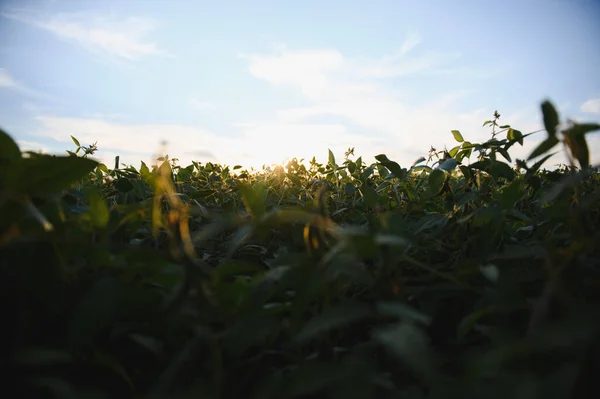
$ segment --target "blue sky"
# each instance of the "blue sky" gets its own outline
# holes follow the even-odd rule
[[[98,141],[98,158],[109,163],[119,154],[122,161],[138,166],[140,160],[149,161],[166,139],[168,153],[187,165],[191,159],[259,167],[295,156],[326,160],[328,147],[340,158],[349,146],[368,161],[381,152],[405,165],[428,152],[429,147],[455,146],[449,130],[459,129],[469,141],[486,140],[491,132],[480,125],[498,108],[502,121],[526,133],[541,128],[540,102],[549,97],[565,117],[583,121],[600,121],[600,2],[592,0],[462,1],[226,1],[156,0],[50,1],[7,0],[0,2],[0,126],[18,140],[22,148],[58,153],[73,147],[70,134],[86,144]],[[539,133],[522,148],[515,148],[514,156],[524,157],[544,135]],[[596,136],[591,142],[592,162],[600,162],[600,142]]]

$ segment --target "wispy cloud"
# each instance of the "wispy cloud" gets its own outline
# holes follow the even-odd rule
[[[19,147],[21,151],[29,151],[43,153],[45,154],[50,152],[47,146],[41,143],[25,140],[16,140]]]
[[[12,76],[6,69],[0,68],[0,89],[6,89],[15,91],[31,97],[42,98],[48,99],[52,97],[46,94],[33,89],[27,87]]]
[[[330,148],[339,154],[349,147],[356,147],[357,153],[372,156],[383,152],[404,164],[410,163],[418,156],[425,155],[431,144],[440,150],[445,145],[450,148],[456,145],[449,130],[458,129],[472,142],[489,140],[491,131],[481,126],[483,121],[489,119],[494,110],[468,106],[463,100],[477,88],[437,90],[437,97],[424,103],[415,102],[411,97],[420,90],[419,81],[426,85],[430,74],[447,71],[450,66],[455,72],[467,73],[454,65],[460,54],[432,51],[411,52],[420,42],[419,36],[414,32],[401,44],[399,52],[376,59],[353,59],[334,49],[291,50],[282,45],[270,53],[241,55],[248,63],[248,71],[255,77],[275,86],[286,86],[298,91],[309,103],[305,106],[279,109],[271,119],[256,122],[240,121],[237,126],[246,136],[280,149],[280,141],[294,142],[295,155],[313,154],[315,149]],[[538,109],[533,104],[531,108],[517,113],[503,115],[502,121],[526,133],[538,130],[542,127]],[[543,137],[536,135],[528,138],[523,147],[515,146],[511,151],[513,157],[526,158]],[[323,125],[316,130],[309,124],[316,118],[333,118],[340,123]],[[564,158],[559,155],[548,163],[564,162]],[[399,79],[409,76],[411,80]],[[587,109],[597,109],[589,105]]]
[[[19,89],[22,87],[16,81],[8,72],[8,71],[4,69],[0,69],[0,87],[5,88],[15,89]]]
[[[119,155],[122,162],[130,163],[136,165],[142,160],[151,163],[161,148],[161,143],[166,142],[166,150],[170,157],[180,159],[181,163],[188,163],[193,160],[202,162],[215,161],[226,163],[232,163],[239,161],[236,142],[204,129],[180,125],[152,125],[128,123],[104,118],[95,118],[83,117],[73,118],[48,115],[41,115],[35,118],[38,124],[34,133],[37,137],[55,140],[64,144],[64,150],[72,146],[69,135],[74,135],[83,145],[98,142],[99,151],[96,156],[104,162],[112,163],[115,155]],[[211,150],[215,148],[223,150],[216,154]]]
[[[587,113],[600,114],[600,98],[594,98],[596,99],[591,99],[583,103],[580,108],[581,111]]]
[[[99,151],[96,156],[104,162],[112,163],[115,155],[120,155],[122,162],[138,164],[141,159],[150,162],[157,153],[163,141],[167,141],[166,151],[172,157],[178,158],[182,164],[189,164],[192,160],[204,162],[209,161],[259,168],[263,164],[278,164],[291,157],[316,158],[326,157],[326,148],[331,148],[342,155],[346,139],[367,146],[372,140],[368,137],[356,134],[341,124],[291,124],[283,123],[266,125],[248,123],[244,125],[244,131],[239,137],[231,138],[205,129],[181,125],[148,125],[127,123],[99,118],[71,118],[46,115],[37,117],[38,127],[34,133],[37,137],[55,140],[64,144],[64,150],[72,146],[69,135],[75,136],[82,144],[98,142]],[[316,154],[315,142],[324,144],[323,154]]]
[[[303,106],[276,108],[271,116],[255,120],[239,120],[232,124],[236,137],[228,136],[223,132],[182,125],[149,125],[128,123],[122,119],[112,119],[104,115],[89,115],[85,117],[59,117],[48,112],[38,113],[38,136],[52,138],[70,147],[69,133],[84,143],[98,142],[100,150],[98,156],[106,162],[112,162],[115,155],[120,155],[123,162],[136,164],[142,159],[150,161],[164,139],[168,140],[167,153],[186,164],[192,160],[209,161],[258,167],[263,164],[279,163],[290,157],[326,159],[328,147],[340,158],[348,147],[356,147],[356,153],[362,155],[366,162],[372,162],[374,154],[384,153],[404,165],[410,164],[419,156],[426,155],[430,144],[441,150],[446,144],[450,148],[456,144],[449,130],[458,129],[472,142],[489,140],[491,130],[481,127],[482,122],[490,117],[493,110],[467,106],[463,99],[478,89],[466,87],[461,90],[436,88],[434,98],[427,101],[415,101],[413,97],[428,80],[431,74],[452,68],[464,73],[456,61],[460,54],[423,49],[418,36],[413,33],[398,48],[397,52],[374,59],[354,59],[336,49],[318,49],[296,50],[281,46],[268,53],[243,54],[250,75],[270,85],[289,88],[303,97]],[[540,129],[542,123],[536,103],[530,108],[511,114],[502,114],[502,122],[511,124],[525,133]],[[542,137],[528,137],[525,147],[515,146],[511,156],[525,158]],[[211,105],[199,98],[188,98],[188,106],[205,110]],[[553,159],[550,163],[562,161]]]
[[[102,16],[80,13],[47,14],[37,12],[13,11],[0,14],[4,17],[23,22],[47,31],[61,38],[80,45],[85,49],[96,54],[112,57],[118,60],[135,61],[145,56],[163,56],[168,55],[166,51],[162,50],[158,45],[146,38],[157,28],[158,23],[151,19],[140,17],[132,17],[120,20]]]
[[[213,105],[208,102],[199,100],[200,99],[194,98],[190,98],[189,101],[189,105],[193,108],[199,110],[211,110],[215,108]]]
[[[400,49],[400,55],[403,55],[407,53],[422,42],[421,37],[415,32],[411,32],[406,39],[402,45]]]
[[[335,49],[291,50],[281,46],[271,54],[241,54],[242,58],[248,61],[248,70],[252,75],[273,85],[290,87],[298,91],[310,102],[308,106],[280,109],[273,120],[263,121],[251,128],[241,127],[242,131],[266,141],[278,134],[286,136],[286,140],[296,132],[302,137],[307,137],[305,126],[309,118],[322,117],[342,118],[343,124],[323,126],[321,131],[309,140],[311,148],[325,148],[329,137],[335,137],[336,142],[330,143],[335,147],[361,146],[360,152],[369,151],[374,155],[380,152],[390,153],[406,162],[413,162],[412,155],[425,153],[430,145],[446,141],[445,131],[450,138],[450,129],[461,128],[475,130],[489,115],[490,110],[476,109],[459,113],[457,105],[469,90],[445,92],[437,99],[426,104],[414,105],[408,99],[411,91],[398,85],[395,91],[389,88],[389,79],[407,76],[422,79],[424,74],[445,68],[459,55],[450,53],[431,51],[414,55],[409,51],[420,43],[420,37],[414,32],[401,44],[399,52],[376,59],[351,59]],[[345,133],[341,135],[340,126],[345,127]],[[488,134],[479,130],[477,134]]]

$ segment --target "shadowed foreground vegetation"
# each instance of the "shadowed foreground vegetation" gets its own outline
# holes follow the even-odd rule
[[[537,398],[598,397],[600,346],[600,173],[590,165],[586,134],[600,129],[598,124],[561,123],[553,106],[547,100],[541,107],[546,137],[527,160],[511,160],[510,150],[529,136],[499,121],[499,114],[483,124],[493,131],[489,141],[471,144],[457,131],[451,131],[458,145],[450,150],[435,151],[406,168],[380,154],[370,166],[349,149],[342,161],[330,152],[327,164],[292,162],[255,171],[209,163],[181,167],[165,156],[149,167],[143,161],[138,169],[115,162],[113,170],[89,158],[97,146],[83,146],[73,137],[77,149],[63,157],[22,152],[8,134],[0,132],[0,286],[2,321],[1,357],[6,398],[64,398]],[[572,162],[551,172],[541,168],[552,152],[564,149]]]

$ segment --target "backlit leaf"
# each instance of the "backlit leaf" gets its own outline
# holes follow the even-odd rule
[[[82,147],[81,146],[79,142],[75,137],[71,135],[72,136],[70,136],[74,144],[78,146],[78,147]]]
[[[92,222],[95,227],[100,228],[104,228],[108,224],[110,217],[110,212],[108,207],[104,199],[101,195],[97,190],[90,190],[88,195],[89,211],[88,211]]]
[[[452,132],[454,139],[458,142],[463,142],[464,140],[463,136],[461,135],[460,131],[456,130],[452,130],[451,132]]]

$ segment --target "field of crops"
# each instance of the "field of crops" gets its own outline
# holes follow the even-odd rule
[[[545,138],[527,160],[511,159],[511,147],[522,145],[529,135],[501,123],[497,113],[486,123],[492,135],[488,141],[474,144],[453,129],[456,148],[431,152],[410,166],[402,166],[382,154],[369,166],[351,149],[339,160],[330,151],[327,164],[296,160],[257,171],[196,161],[184,168],[165,156],[154,165],[105,165],[92,160],[96,145],[84,145],[72,136],[76,149],[61,157],[22,152],[7,133],[0,131],[0,286],[2,321],[1,359],[6,397],[51,398],[564,398],[600,397],[600,270],[600,172],[590,165],[586,135],[600,132],[598,124],[563,123],[550,102],[541,104]],[[550,154],[565,150],[572,163],[550,171],[543,167]]]

